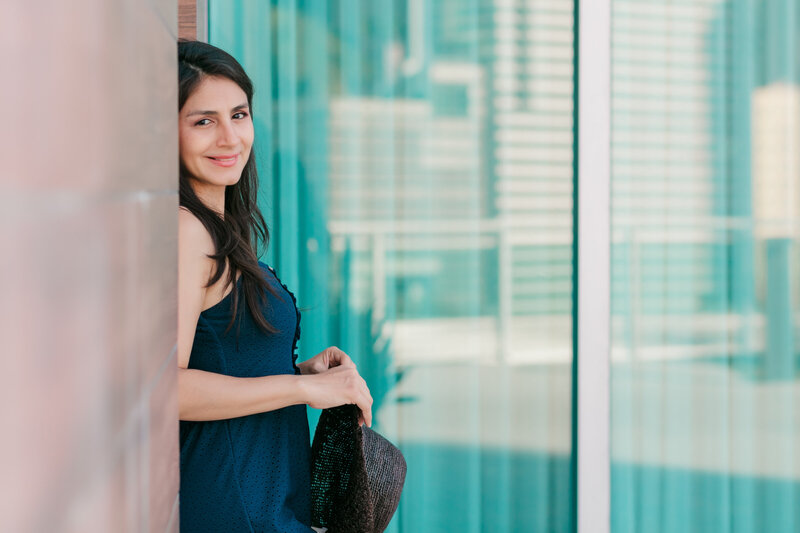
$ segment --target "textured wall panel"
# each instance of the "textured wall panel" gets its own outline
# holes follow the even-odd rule
[[[165,354],[169,354],[176,342],[177,320],[177,267],[175,257],[177,246],[177,229],[178,211],[174,194],[153,195],[141,204],[142,234],[139,273],[141,277],[141,288],[137,294],[137,307],[139,311],[142,349],[141,353],[142,375],[145,383],[151,383],[162,364]]]
[[[5,55],[4,79],[15,82],[0,84],[0,101],[12,102],[0,138],[0,158],[7,163],[0,179],[0,245],[6,253],[0,254],[0,325],[4,370],[0,375],[0,414],[4,437],[0,442],[0,532],[177,532],[178,438],[175,348],[177,319],[177,90],[176,67],[177,3],[173,0],[106,2],[102,0],[39,3],[13,0],[0,6],[0,44],[23,53]]]
[[[176,350],[168,357],[149,395],[150,400],[149,433],[150,459],[148,463],[149,473],[149,496],[150,532],[163,532],[166,524],[170,522],[172,509],[179,486],[179,478],[173,474],[179,470],[178,435],[179,426],[177,417],[178,403],[177,390],[174,385],[177,378],[177,369]]]

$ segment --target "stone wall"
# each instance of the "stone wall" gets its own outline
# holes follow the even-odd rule
[[[0,271],[0,359],[4,368],[0,376],[0,488],[0,532],[178,532],[179,463],[176,379],[177,277],[177,5],[175,0],[72,0],[68,2],[9,1],[0,6],[0,40],[3,44],[2,123],[0,137]]]

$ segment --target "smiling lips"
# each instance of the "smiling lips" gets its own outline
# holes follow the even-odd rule
[[[214,157],[208,156],[211,162],[219,166],[228,167],[234,166],[237,162],[240,154],[232,154],[230,155],[222,155]]]

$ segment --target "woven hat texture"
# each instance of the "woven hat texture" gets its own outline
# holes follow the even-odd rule
[[[323,410],[318,423],[311,450],[312,465],[311,472],[312,525],[328,528],[328,533],[382,533],[388,525],[398,506],[406,473],[406,463],[400,451],[386,439],[366,426],[358,426],[358,407],[354,405],[345,405]]]

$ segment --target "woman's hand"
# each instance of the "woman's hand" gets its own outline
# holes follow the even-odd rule
[[[365,380],[358,373],[351,360],[349,365],[332,366],[328,369],[318,373],[300,376],[307,405],[317,409],[323,409],[348,404],[354,404],[358,406],[361,412],[359,419],[359,426],[365,423],[371,428],[372,417],[371,408],[373,401]]]
[[[302,374],[317,374],[325,371],[331,368],[339,366],[351,367],[355,368],[355,364],[347,354],[335,346],[327,348],[323,351],[309,359],[297,365]]]

